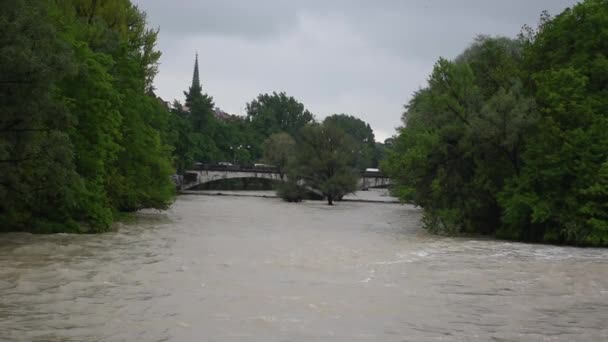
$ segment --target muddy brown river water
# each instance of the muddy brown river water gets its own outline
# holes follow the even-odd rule
[[[116,232],[92,236],[8,234],[0,235],[0,341],[608,341],[608,249],[586,249],[514,243],[493,240],[431,236],[420,228],[420,210],[399,204],[346,202],[330,208],[319,201],[291,205],[272,198],[182,195],[168,212],[142,212],[134,223],[125,224]]]

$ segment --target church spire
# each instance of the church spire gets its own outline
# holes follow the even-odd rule
[[[198,52],[196,52],[195,58],[195,62],[193,76],[191,89],[201,89],[200,79],[199,76],[198,57]]]

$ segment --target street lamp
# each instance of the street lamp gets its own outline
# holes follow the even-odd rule
[[[237,146],[231,146],[229,147],[232,152],[233,156],[233,164],[236,164],[236,158],[237,150],[242,150],[240,149],[246,148],[248,151],[251,147],[251,145],[247,144],[248,145],[243,145],[241,144]]]

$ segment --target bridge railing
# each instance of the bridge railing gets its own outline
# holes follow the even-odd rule
[[[360,174],[364,177],[377,178],[388,178],[381,173],[383,172],[374,171],[365,171]]]
[[[200,171],[222,171],[245,172],[268,173],[278,173],[278,169],[274,167],[242,167],[238,165],[225,165],[227,166],[219,165],[212,165],[205,164],[201,165],[195,165],[191,170]]]
[[[203,164],[201,165],[197,165],[192,168],[193,171],[225,171],[240,172],[263,173],[278,173],[278,169],[274,167],[242,167],[238,165],[226,165],[228,166],[216,165]],[[365,171],[361,172],[361,177],[378,178],[387,178],[382,172],[378,171]]]

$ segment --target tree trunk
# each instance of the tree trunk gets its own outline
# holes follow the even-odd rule
[[[329,195],[327,196],[328,204],[329,205],[333,205],[333,199],[331,195]]]

